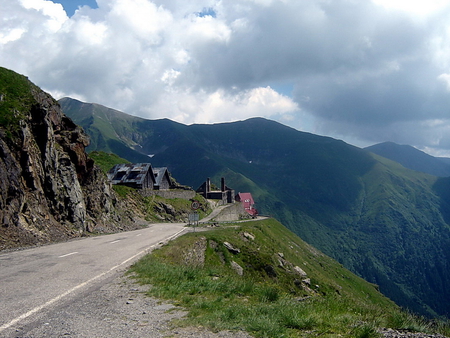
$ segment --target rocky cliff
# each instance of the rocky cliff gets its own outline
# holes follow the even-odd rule
[[[87,232],[99,230],[105,232],[114,231],[120,228],[134,227],[133,218],[123,211],[105,176],[87,155],[85,149],[89,141],[83,130],[63,114],[57,101],[34,85],[25,77],[0,67],[0,250],[13,247],[37,244],[80,236]]]

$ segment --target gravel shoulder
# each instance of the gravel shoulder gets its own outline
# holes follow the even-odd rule
[[[132,279],[121,274],[117,274],[110,278],[103,286],[89,289],[49,311],[44,311],[30,323],[10,329],[6,337],[23,338],[57,337],[104,338],[108,337],[123,338],[139,337],[164,338],[170,337],[185,338],[252,338],[247,333],[224,331],[216,333],[209,331],[202,327],[196,327],[176,328],[169,322],[174,319],[179,319],[186,315],[186,311],[169,303],[144,295],[149,286],[142,286],[135,283]]]

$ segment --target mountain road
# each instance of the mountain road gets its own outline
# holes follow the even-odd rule
[[[32,325],[34,319],[44,312],[48,312],[89,289],[97,286],[125,271],[133,262],[154,248],[188,230],[183,223],[158,223],[139,230],[76,240],[18,251],[0,253],[0,337],[11,337],[17,326]]]

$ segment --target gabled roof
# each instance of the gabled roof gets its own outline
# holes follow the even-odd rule
[[[155,184],[156,186],[160,186],[163,179],[166,174],[168,179],[170,183],[170,179],[169,174],[167,167],[156,167],[158,168],[153,168],[153,171],[155,179]]]
[[[252,193],[238,193],[237,195],[237,199],[242,202],[247,201],[251,204],[249,205],[254,205],[255,203],[251,194]]]
[[[108,173],[108,179],[114,184],[135,184],[142,185],[148,172],[152,173],[150,176],[154,184],[155,180],[152,167],[150,163],[136,163],[134,164],[118,164],[113,167]]]

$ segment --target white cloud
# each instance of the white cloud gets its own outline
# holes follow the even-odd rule
[[[108,14],[108,21],[112,26],[121,28],[127,31],[129,35],[134,36],[151,44],[157,44],[161,42],[161,38],[160,33],[169,27],[172,23],[172,14],[166,10],[161,6],[157,6],[152,2],[145,0],[135,0],[131,1],[127,0],[114,0],[111,5],[111,10]]]
[[[439,75],[438,78],[440,80],[445,84],[448,91],[450,92],[450,74],[446,73]]]
[[[450,42],[449,1],[433,0],[427,1],[375,0],[371,1],[325,0],[302,1],[290,0],[97,0],[98,8],[81,7],[69,19],[61,6],[48,0],[0,0],[0,65],[27,75],[37,84],[58,97],[64,95],[98,103],[148,118],[166,117],[185,123],[205,123],[238,120],[254,116],[273,118],[293,126],[322,134],[328,134],[350,140],[379,141],[395,138],[399,143],[450,148],[445,135],[449,122],[450,92]],[[292,98],[281,94],[273,88],[294,88]],[[442,121],[441,125],[432,125],[428,121]]]
[[[7,43],[15,41],[21,38],[21,37],[25,32],[26,31],[22,28],[6,28],[1,32],[0,33],[0,44],[7,44]]]
[[[61,4],[53,3],[52,1],[44,0],[20,0],[21,5],[26,9],[31,10],[35,10],[42,14],[46,19],[43,25],[51,32],[55,32],[59,30],[64,23],[68,18]]]
[[[380,5],[388,9],[393,10],[397,10],[402,11],[418,16],[428,16],[450,5],[448,0],[392,0],[373,0],[374,4]]]
[[[223,122],[247,119],[251,117],[262,116],[269,117],[273,116],[282,117],[299,111],[298,105],[290,98],[276,92],[268,86],[264,88],[256,88],[236,93],[229,93],[222,89],[209,93],[201,91],[195,93],[189,92],[167,92],[162,95],[157,105],[153,108],[157,111],[165,112],[173,114],[173,119],[179,122],[188,124],[195,123],[208,123]]]
[[[216,18],[209,16],[200,17],[196,15],[191,15],[189,20],[183,21],[185,29],[184,36],[191,41],[200,41],[204,42],[210,40],[214,41],[215,40],[221,42],[221,41],[225,42],[229,40],[231,34],[231,30],[226,23]]]
[[[105,42],[108,37],[108,27],[105,23],[101,22],[93,22],[86,17],[82,17],[77,21],[72,23],[70,28],[75,34],[76,39],[79,43],[83,45],[87,45],[91,47],[98,46]]]

